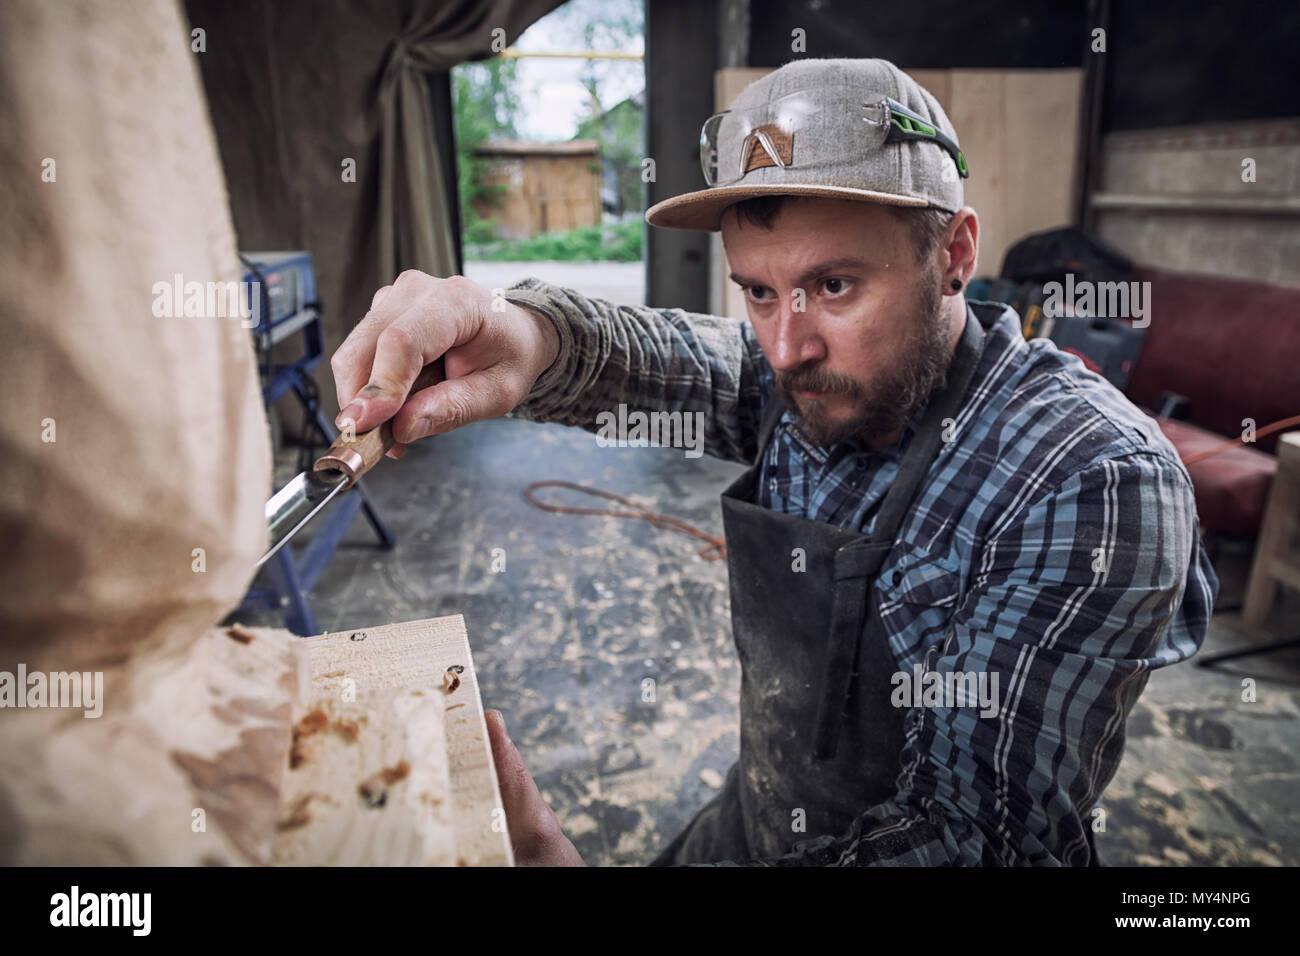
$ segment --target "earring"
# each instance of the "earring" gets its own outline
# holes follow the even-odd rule
[[[955,291],[960,291],[963,285],[962,280],[955,278],[951,280],[951,288]]]

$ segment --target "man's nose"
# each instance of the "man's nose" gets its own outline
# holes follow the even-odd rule
[[[791,371],[812,362],[819,361],[825,357],[824,343],[816,332],[815,318],[804,308],[799,308],[803,297],[791,293],[783,298],[777,321],[775,338],[768,359],[775,371]]]

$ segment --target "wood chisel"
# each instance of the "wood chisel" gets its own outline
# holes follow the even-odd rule
[[[371,431],[355,436],[350,440],[341,435],[315,463],[311,471],[302,472],[274,494],[266,503],[265,513],[270,535],[270,546],[254,567],[260,567],[331,501],[349,488],[378,462],[395,443],[391,419]],[[439,359],[424,368],[407,395],[443,381],[443,360]]]

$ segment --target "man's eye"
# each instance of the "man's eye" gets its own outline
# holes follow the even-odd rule
[[[766,301],[764,293],[771,292],[766,287],[756,286],[751,286],[746,288],[746,291],[751,298],[758,301]]]
[[[848,284],[845,280],[838,278],[829,278],[823,281],[823,289],[831,295],[837,295],[842,293],[847,290]]]

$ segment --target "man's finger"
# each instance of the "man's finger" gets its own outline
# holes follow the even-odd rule
[[[369,379],[374,353],[375,343],[379,335],[401,312],[400,301],[388,297],[393,285],[378,289],[372,298],[370,310],[352,330],[332,356],[330,362],[336,386],[336,395],[340,409],[345,409]],[[335,421],[339,425],[344,417],[341,413]],[[380,306],[387,299],[388,308]]]
[[[340,414],[339,418],[353,418],[358,432],[368,431],[394,416],[402,406],[423,367],[440,358],[451,348],[462,343],[458,338],[470,338],[473,333],[462,324],[431,319],[428,299],[417,298],[377,336],[368,382]],[[398,433],[398,439],[409,443],[411,437]],[[453,315],[456,311],[454,305],[448,308]]]
[[[488,710],[485,715],[508,830],[517,865],[526,866],[585,866],[584,862],[571,842],[564,836],[557,818],[542,796],[534,780],[508,736],[503,716],[498,710]]]
[[[412,395],[395,417],[393,424],[394,436],[407,443],[432,435],[445,433],[473,422],[502,416],[513,407],[506,388],[495,371],[488,369],[470,373],[421,390]]]

